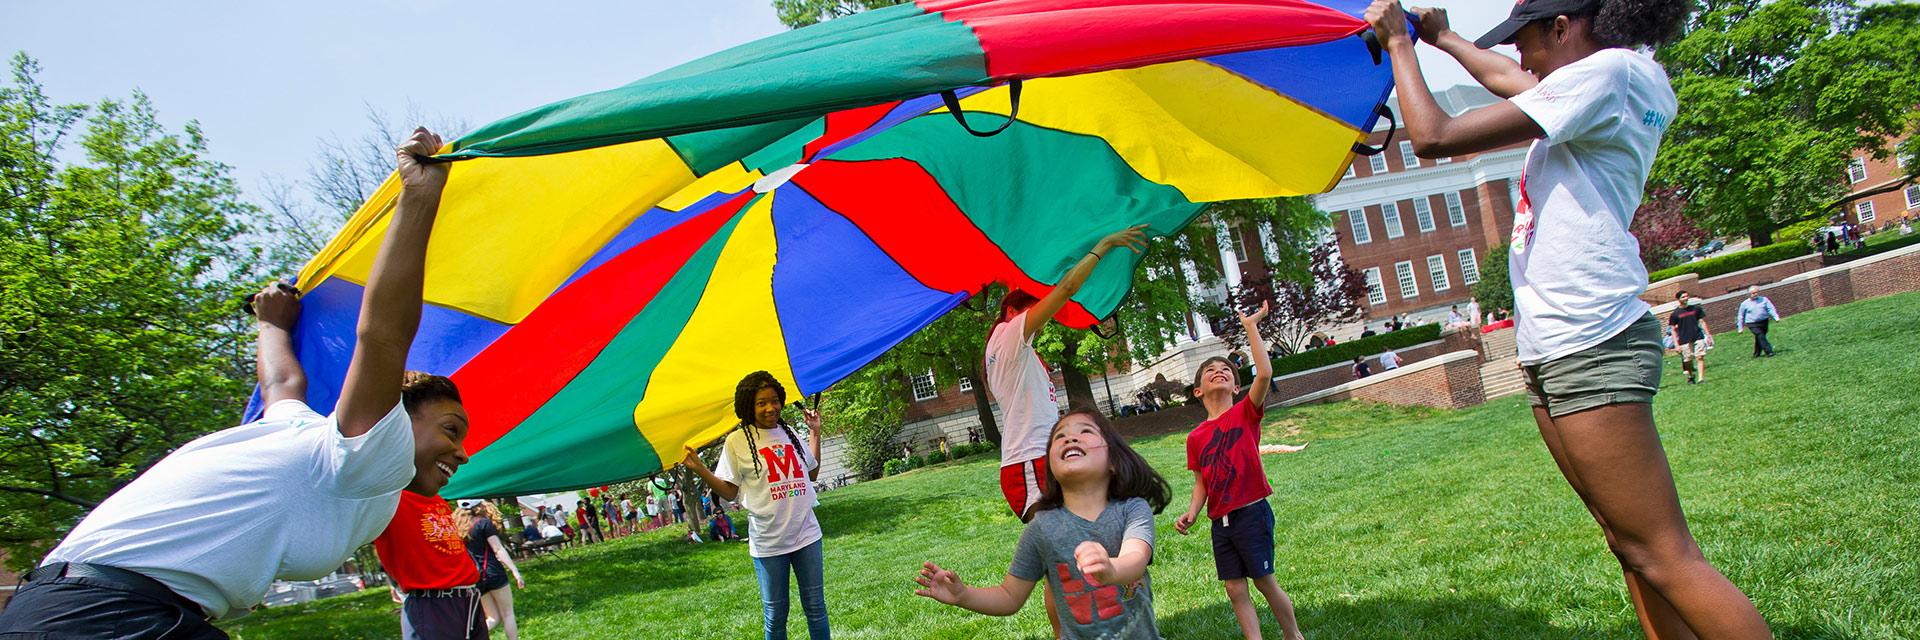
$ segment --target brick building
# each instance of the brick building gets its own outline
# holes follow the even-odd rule
[[[1415,157],[1411,143],[1398,135],[1383,154],[1357,157],[1346,178],[1332,191],[1313,198],[1317,206],[1333,215],[1342,260],[1363,274],[1369,288],[1370,319],[1382,320],[1399,313],[1423,314],[1423,320],[1444,319],[1448,306],[1467,302],[1470,286],[1478,281],[1479,264],[1490,248],[1505,243],[1511,229],[1518,184],[1527,149],[1524,143],[1489,152],[1429,160]],[[1452,115],[1498,102],[1498,98],[1478,86],[1460,85],[1435,94],[1435,100]],[[1384,124],[1374,131],[1368,143],[1379,147],[1389,132]]]
[[[1904,180],[1908,172],[1905,162],[1908,140],[1903,138],[1894,144],[1895,152],[1886,160],[1875,159],[1869,150],[1857,151],[1848,163],[1846,176],[1849,192],[1842,213],[1848,221],[1873,230],[1894,226],[1904,217],[1920,215],[1920,184],[1912,184],[1875,195],[1862,197],[1860,194],[1894,186]]]

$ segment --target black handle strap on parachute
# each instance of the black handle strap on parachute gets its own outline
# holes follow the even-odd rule
[[[1393,111],[1383,103],[1378,108],[1376,113],[1380,117],[1386,118],[1390,126],[1386,138],[1379,147],[1373,147],[1360,142],[1355,142],[1352,147],[1352,151],[1359,155],[1372,157],[1381,154],[1392,144],[1397,133],[1397,119]]]
[[[1015,79],[1008,83],[1009,91],[1010,107],[1007,120],[998,127],[988,131],[976,130],[969,125],[960,106],[960,98],[954,90],[941,91],[941,97],[948,110],[964,130],[977,137],[990,137],[998,134],[1009,128],[1017,118],[1020,105],[1023,83],[1020,79]]]

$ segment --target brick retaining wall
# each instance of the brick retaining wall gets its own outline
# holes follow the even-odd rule
[[[1355,400],[1363,400],[1405,406],[1425,406],[1454,409],[1475,406],[1486,402],[1480,374],[1481,357],[1477,351],[1464,350],[1450,353],[1393,371],[1287,400],[1280,406],[1289,406]]]

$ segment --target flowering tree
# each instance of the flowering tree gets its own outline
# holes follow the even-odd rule
[[[1635,214],[1630,230],[1638,240],[1642,260],[1648,270],[1653,271],[1672,266],[1677,262],[1674,251],[1695,246],[1707,240],[1711,234],[1685,214],[1686,200],[1673,186],[1648,189],[1646,197]]]
[[[1233,304],[1242,309],[1257,309],[1264,301],[1272,310],[1259,326],[1262,335],[1267,337],[1270,349],[1282,356],[1295,353],[1304,348],[1312,334],[1325,326],[1360,320],[1364,314],[1367,289],[1360,273],[1338,260],[1335,241],[1329,239],[1305,251],[1305,277],[1289,277],[1281,272],[1269,277],[1244,280],[1232,293]],[[1247,336],[1238,323],[1226,323],[1219,335],[1235,350],[1247,345]]]

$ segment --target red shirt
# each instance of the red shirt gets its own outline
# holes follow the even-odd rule
[[[480,576],[472,557],[467,553],[462,532],[457,531],[448,502],[436,496],[423,496],[410,491],[402,491],[400,504],[390,525],[374,542],[377,554],[387,573],[403,591],[446,589],[477,584]]]
[[[1187,469],[1199,472],[1208,500],[1208,518],[1218,519],[1239,508],[1265,498],[1273,493],[1257,450],[1263,407],[1241,400],[1217,418],[1204,421],[1187,435]]]

